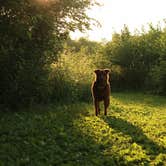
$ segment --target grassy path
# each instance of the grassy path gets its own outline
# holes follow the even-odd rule
[[[57,166],[93,166],[97,166],[140,165],[166,165],[166,98],[140,94],[117,93],[112,95],[111,100],[111,106],[107,117],[103,116],[103,111],[99,117],[94,117],[94,112],[92,104],[80,103],[68,105],[37,107],[29,111],[16,112],[14,113],[10,112],[6,113],[0,112],[0,166]]]

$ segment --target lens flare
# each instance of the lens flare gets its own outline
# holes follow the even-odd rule
[[[48,3],[50,1],[48,0],[36,0],[38,3],[43,4]]]

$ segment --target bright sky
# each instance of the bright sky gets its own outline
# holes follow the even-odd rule
[[[81,33],[77,31],[71,34],[72,39],[77,39],[80,37],[87,37],[91,40],[94,40],[101,41],[102,39],[111,40],[112,33],[116,32],[120,32],[124,25],[125,24],[128,26],[130,31],[133,32],[136,28],[141,31],[142,25],[144,25],[146,29],[148,23],[153,23],[153,25],[155,25],[160,21],[162,24],[162,20],[166,18],[166,0],[99,0],[97,1],[104,5],[100,7],[95,7],[88,11],[88,15],[96,19],[100,22],[102,26],[101,28],[93,27],[93,31],[87,31],[86,33],[82,34]]]

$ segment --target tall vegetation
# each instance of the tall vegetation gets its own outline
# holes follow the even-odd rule
[[[131,33],[126,25],[120,33],[114,33],[111,41],[105,44],[82,38],[77,41],[69,39],[69,32],[78,29],[81,31],[90,28],[90,18],[86,15],[86,10],[97,3],[90,0],[73,0],[69,1],[65,0],[18,0],[12,1],[10,0],[0,1],[0,81],[0,107],[14,108],[25,107],[37,102],[62,101],[90,100],[90,88],[93,77],[93,70],[96,68],[111,68],[111,79],[112,90],[147,90],[156,94],[162,94],[166,95],[166,28],[163,28],[159,25],[155,26],[150,23],[149,30],[135,33]]]
[[[68,59],[63,67],[70,64],[74,66],[70,69],[79,71],[79,67],[81,69],[81,67],[87,65],[85,68],[90,71],[88,75],[87,79],[84,80],[84,84],[90,85],[89,81],[91,81],[90,76],[92,77],[92,73],[94,68],[107,68],[111,69],[110,79],[111,83],[112,91],[120,91],[129,90],[146,91],[151,93],[165,95],[166,93],[166,31],[166,27],[163,28],[159,25],[155,26],[149,23],[149,30],[136,31],[135,33],[131,33],[129,29],[126,24],[120,33],[114,33],[111,41],[107,42],[106,44],[97,42],[90,41],[82,38],[77,41],[75,41],[68,39],[64,47],[66,55]],[[84,70],[81,70],[81,72],[77,75],[81,75],[83,77]],[[84,57],[89,64],[83,62]],[[75,72],[71,72],[70,76],[71,75],[75,75]],[[81,91],[77,91],[77,95],[82,92]],[[74,65],[76,63],[78,65]]]
[[[108,42],[104,50],[104,53],[109,59],[112,70],[112,83],[114,88],[116,89],[145,90],[149,90],[154,93],[161,94],[166,94],[166,28],[161,28],[161,25],[154,26],[150,23],[148,32],[144,31],[133,34],[132,35],[127,26],[122,29],[121,33],[115,33],[113,36],[112,41]]]
[[[51,70],[49,79],[50,81],[50,87],[52,88],[51,92],[52,92],[51,98],[55,101],[76,101],[80,100],[85,101],[89,101],[91,97],[91,91],[90,93],[91,84],[94,78],[94,70],[98,67],[106,67],[108,62],[107,59],[102,56],[102,52],[104,47],[101,43],[90,41],[87,39],[81,38],[77,41],[71,40],[69,37],[68,39],[64,45],[64,49],[63,53],[59,56],[57,61],[51,65]]]
[[[87,0],[72,0],[68,1],[64,0],[56,1],[58,0],[17,0],[13,1],[9,0],[0,1],[0,37],[1,41],[0,46],[0,103],[1,106],[16,108],[21,105],[28,105],[34,102],[46,101],[50,93],[49,88],[48,79],[49,65],[56,60],[58,54],[62,49],[62,44],[64,40],[68,35],[69,31],[73,31],[76,29],[83,30],[89,28],[90,24],[90,19],[85,12],[90,6],[95,5],[95,1]]]

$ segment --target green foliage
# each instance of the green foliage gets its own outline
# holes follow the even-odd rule
[[[104,50],[104,54],[108,57],[112,65],[112,83],[115,89],[126,89],[143,90],[147,89],[152,90],[156,93],[165,93],[165,84],[166,86],[165,77],[165,69],[164,71],[165,57],[164,59],[166,53],[165,48],[165,40],[166,38],[165,33],[165,29],[163,29],[158,25],[155,27],[150,24],[148,33],[143,31],[135,33],[136,34],[131,34],[127,26],[126,25],[119,35],[117,32],[113,36],[112,41],[108,42]]]
[[[160,94],[164,94],[165,96],[166,92],[166,30],[165,28],[159,40],[158,41],[158,47],[157,47],[159,54],[158,59],[156,63],[151,69],[149,74],[149,78],[151,82],[150,85],[153,89],[152,92],[155,93]]]
[[[50,79],[52,87],[52,97],[57,100],[65,101],[69,100],[70,101],[86,100],[87,102],[91,98],[91,94],[90,89],[93,77],[94,76],[93,71],[95,69],[95,65],[93,63],[93,59],[88,57],[82,52],[76,53],[72,53],[68,52],[67,54],[63,54],[61,55],[56,63],[52,64],[52,71],[50,75]]]
[[[95,1],[85,0],[69,1],[63,0],[59,1],[55,0],[18,0],[14,1],[8,0],[0,1],[0,36],[1,40],[0,47],[0,76],[1,80],[0,85],[0,106],[16,108],[22,105],[28,105],[35,102],[47,101],[49,94],[48,85],[49,87],[48,79],[49,65],[58,58],[56,57],[62,49],[62,44],[67,37],[69,32],[76,29],[83,30],[89,28],[90,24],[90,18],[86,15],[85,10],[96,3]]]
[[[92,82],[94,79],[95,74],[93,73],[96,68],[103,68],[109,66],[108,63],[109,62],[106,57],[102,55],[103,47],[104,46],[100,43],[95,42],[87,40],[82,38],[81,40],[75,41],[68,39],[66,43],[64,45],[64,52],[59,56],[57,61],[51,65],[50,77],[49,78],[52,95],[52,99],[55,101],[89,101],[91,98],[91,90],[90,92]],[[92,47],[95,46],[95,48]]]
[[[78,41],[71,40],[68,35],[70,31],[78,29],[82,31],[90,28],[90,18],[86,15],[86,10],[97,3],[93,0],[70,0],[72,1],[63,0],[59,1],[55,0],[20,0],[12,1],[8,0],[0,2],[0,36],[1,40],[0,47],[0,107],[15,108],[26,107],[35,103],[46,103],[52,100],[57,101],[77,101],[83,100],[89,101],[91,96],[90,92],[90,88],[93,78],[93,70],[97,68],[111,68],[111,82],[112,90],[143,90],[147,89],[153,93],[162,94],[166,94],[166,44],[166,29],[162,29],[159,25],[155,27],[150,24],[148,32],[143,31],[132,35],[126,25],[120,34],[115,33],[111,41],[106,44],[95,42],[81,37]]]
[[[162,97],[141,94],[141,93],[116,93],[111,95],[111,105],[106,118],[101,110],[101,116],[96,117],[94,114],[94,109],[91,104],[83,103],[67,104],[44,106],[38,106],[34,107],[29,110],[23,110],[19,112],[0,112],[0,155],[0,165],[10,165],[14,166],[19,165],[39,166],[60,165],[82,165],[87,166],[92,165],[96,166],[107,165],[105,166],[130,165],[154,165],[154,166],[166,164],[166,140],[165,135],[166,99]]]
[[[69,40],[66,40],[65,48],[64,49],[68,50],[68,49],[73,52],[77,53],[78,52],[84,51],[84,53],[88,56],[92,56],[97,54],[101,52],[102,52],[103,46],[104,48],[103,44],[95,41],[91,41],[85,38],[78,38],[80,39],[76,41],[69,38],[67,39]]]

